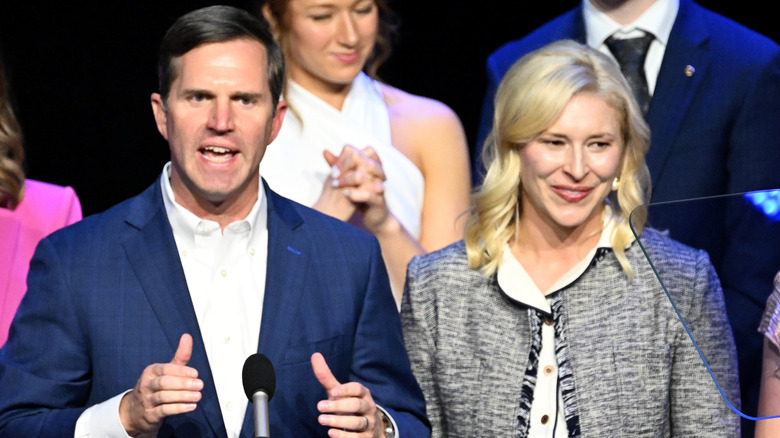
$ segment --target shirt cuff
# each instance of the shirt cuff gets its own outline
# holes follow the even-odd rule
[[[92,406],[84,411],[78,419],[76,424],[74,438],[87,438],[94,437],[117,438],[131,438],[127,433],[122,424],[119,413],[119,406],[122,399],[125,394],[131,390],[128,390],[106,401]]]
[[[387,438],[400,438],[400,433],[397,425],[395,421],[388,413],[385,409],[378,405],[376,407],[380,412],[386,424],[386,428],[385,430]]]

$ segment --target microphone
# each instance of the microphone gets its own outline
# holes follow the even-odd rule
[[[270,360],[265,355],[256,353],[248,357],[245,362],[243,367],[242,374],[243,385],[245,393],[254,406],[254,414],[255,438],[270,438],[268,412],[268,403],[274,394],[276,385],[276,379],[275,372]]]

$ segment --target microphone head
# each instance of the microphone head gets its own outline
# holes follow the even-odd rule
[[[270,360],[265,355],[256,353],[248,357],[245,362],[243,367],[242,374],[243,385],[245,393],[251,402],[254,394],[259,391],[265,392],[268,396],[269,402],[274,395],[276,384],[276,379],[275,372]]]

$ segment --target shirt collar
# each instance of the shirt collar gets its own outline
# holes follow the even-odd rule
[[[603,228],[597,245],[578,263],[559,279],[555,283],[548,291],[542,291],[538,288],[522,265],[514,256],[508,244],[504,244],[501,262],[497,269],[497,281],[502,292],[511,300],[539,310],[547,314],[551,314],[551,307],[546,295],[559,290],[574,282],[585,272],[600,248],[612,248],[611,237],[614,230],[617,225],[611,207],[606,204],[602,216]],[[626,246],[627,247],[636,239],[632,239]]]
[[[182,238],[190,248],[194,244],[196,235],[201,235],[219,232],[220,226],[216,221],[202,219],[197,216],[176,202],[170,182],[171,168],[171,162],[167,162],[161,176],[161,186],[165,210],[177,241]],[[245,232],[248,227],[250,235],[256,235],[255,231],[265,230],[267,223],[267,204],[265,200],[264,186],[260,180],[258,191],[258,198],[246,218],[232,223],[225,227],[224,232],[233,232],[238,233]]]
[[[613,20],[606,14],[595,8],[589,0],[583,0],[582,12],[586,30],[587,43],[590,47],[599,48],[607,38],[617,32],[626,37],[633,37],[632,32],[643,31],[654,35],[655,39],[665,47],[668,41],[679,7],[679,0],[658,0],[633,22],[623,26]]]

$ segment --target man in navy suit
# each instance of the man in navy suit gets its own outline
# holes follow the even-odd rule
[[[481,181],[481,147],[491,128],[495,90],[506,71],[523,55],[556,40],[572,38],[611,55],[607,40],[611,36],[622,39],[650,35],[651,42],[643,66],[651,98],[646,116],[653,137],[647,159],[653,182],[652,202],[659,202],[780,187],[780,49],[776,43],[730,20],[705,9],[690,0],[584,0],[580,6],[550,21],[521,39],[507,43],[490,56],[487,63],[489,85],[485,99],[474,161],[474,181]],[[759,230],[778,226],[769,224],[768,219],[751,211],[745,200],[732,200],[733,208],[722,208],[725,203],[706,202],[689,204],[673,214],[650,209],[650,226],[670,230],[672,238],[708,251],[723,283],[730,318],[738,347],[741,382],[745,412],[754,414],[760,375],[761,337],[756,330],[765,301],[772,289],[772,279],[780,264],[780,246],[769,231],[762,234]],[[743,424],[744,436],[752,435],[752,424]]]
[[[276,392],[269,404],[271,434],[276,437],[328,436],[328,432],[353,436],[429,436],[422,395],[412,374],[402,340],[400,323],[376,239],[363,232],[278,196],[262,183],[258,168],[266,147],[279,132],[286,105],[279,101],[284,75],[284,60],[265,23],[243,11],[228,7],[210,7],[182,16],[165,35],[160,50],[160,93],[151,96],[157,127],[170,146],[171,157],[158,182],[139,195],[42,241],[32,262],[27,293],[15,319],[8,342],[0,352],[0,437],[84,436],[249,437],[253,433],[252,414],[242,387],[241,370],[245,358],[256,351],[268,356],[276,369]]]

